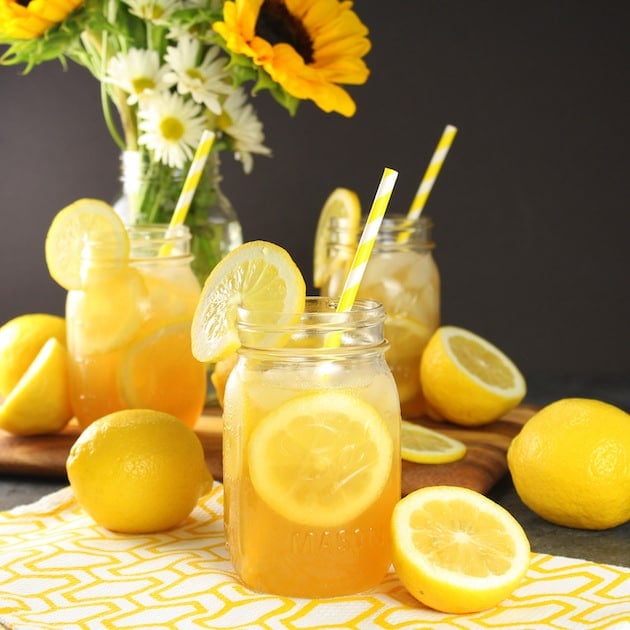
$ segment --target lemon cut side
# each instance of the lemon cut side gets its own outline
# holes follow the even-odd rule
[[[322,392],[291,399],[264,417],[253,431],[249,445],[249,462],[251,481],[257,494],[275,511],[288,520],[313,527],[335,527],[348,523],[363,513],[382,493],[390,476],[394,451],[392,438],[384,421],[374,407],[350,394],[339,392]]]
[[[192,353],[199,361],[216,363],[232,354],[240,345],[236,324],[238,307],[274,314],[276,318],[279,313],[298,314],[304,312],[306,287],[301,272],[288,253],[282,247],[266,241],[253,241],[244,244],[231,251],[211,272],[204,285],[192,322]],[[271,324],[279,323],[274,319]]]
[[[81,271],[81,258],[89,253],[86,248],[94,248],[89,254],[93,264],[100,258],[106,261],[110,265],[116,262],[128,260],[130,247],[126,230],[122,221],[113,208],[105,202],[94,199],[81,199],[60,210],[51,223],[45,240],[45,258],[50,275],[60,285],[67,290],[82,289],[84,282]]]
[[[39,435],[60,431],[73,417],[69,391],[69,383],[67,350],[55,337],[51,337],[42,347],[40,351],[0,407],[0,428],[17,435]]]
[[[432,464],[440,464],[458,461],[464,457],[467,449],[464,443],[440,432],[435,431],[406,420],[402,420],[401,427],[401,451],[402,459],[415,463]]]
[[[423,392],[428,403],[441,417],[459,424],[472,426],[485,424],[497,419],[520,403],[526,392],[525,380],[515,364],[498,348],[479,336],[465,329],[452,326],[442,326],[434,333],[423,353],[420,366],[420,379]]]
[[[473,613],[493,607],[509,596],[520,583],[528,568],[530,559],[530,544],[523,529],[509,512],[482,494],[466,488],[451,486],[433,486],[423,488],[408,495],[397,504],[392,515],[393,563],[400,580],[414,597],[429,607],[447,613]]]
[[[344,220],[343,233],[347,237],[343,245],[349,247],[353,256],[357,241],[357,234],[361,216],[361,207],[359,199],[355,192],[346,188],[336,188],[325,201],[319,216],[315,237],[313,258],[314,262],[313,272],[315,288],[322,288],[337,269],[348,262],[340,255],[331,256],[329,250],[331,231],[331,219],[336,218]]]

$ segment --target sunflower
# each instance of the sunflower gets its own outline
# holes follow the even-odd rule
[[[355,114],[355,102],[339,84],[362,84],[368,79],[369,71],[362,58],[370,50],[371,44],[367,38],[368,30],[352,10],[352,0],[230,0],[224,3],[223,21],[213,24],[214,31],[224,40],[226,48],[232,53],[245,56],[262,69],[289,94],[298,99],[310,99],[325,112],[334,111],[349,117]]]
[[[10,38],[26,40],[37,38],[55,25],[65,20],[75,9],[84,4],[84,0],[0,0],[0,33]]]

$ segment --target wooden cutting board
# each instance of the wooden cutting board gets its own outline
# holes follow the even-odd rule
[[[501,419],[488,425],[474,429],[467,429],[447,423],[440,423],[423,419],[419,422],[427,427],[439,430],[466,443],[468,452],[463,459],[449,464],[425,465],[402,461],[402,493],[406,494],[420,487],[442,484],[463,486],[486,493],[507,473],[506,452],[511,440],[520,430],[525,422],[537,411],[537,406],[521,405]],[[79,435],[79,426],[72,422],[61,433],[44,436],[24,437],[15,436],[0,430],[0,474],[65,478],[65,462],[72,444]],[[207,464],[215,479],[222,480],[222,424],[219,409],[210,409],[205,412],[195,428],[204,448]]]

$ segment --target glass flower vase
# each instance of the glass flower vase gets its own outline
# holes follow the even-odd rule
[[[220,186],[222,180],[218,153],[212,152],[208,158],[185,221],[192,235],[191,250],[193,257],[192,268],[201,285],[218,262],[230,251],[242,243],[242,229],[236,213],[230,201],[223,193]],[[150,161],[146,152],[128,150],[121,154],[121,176],[122,192],[113,205],[116,211],[127,225],[169,223],[175,208],[184,183],[186,173],[181,170]]]

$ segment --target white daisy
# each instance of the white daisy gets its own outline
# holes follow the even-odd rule
[[[181,0],[124,0],[126,4],[130,7],[130,12],[142,19],[159,24],[165,24],[174,11],[182,6]]]
[[[166,66],[160,66],[158,51],[132,48],[126,53],[120,52],[110,59],[107,69],[106,81],[117,86],[130,95],[126,102],[131,105],[138,103],[140,99],[147,96],[164,87],[163,78],[166,71]]]
[[[205,126],[205,120],[200,106],[193,101],[186,100],[178,94],[166,93],[159,93],[153,98],[146,102],[141,102],[139,110],[139,128],[142,133],[138,139],[139,144],[147,147],[160,162],[174,168],[183,168],[187,160],[192,158]]]
[[[241,89],[233,91],[223,103],[223,114],[217,121],[223,132],[232,138],[236,158],[242,161],[245,173],[250,173],[253,167],[253,159],[252,154],[271,155],[271,150],[263,145],[264,137],[263,127],[251,104],[246,103],[247,98],[246,93]]]
[[[164,78],[167,84],[177,86],[177,90],[181,95],[190,94],[195,101],[204,104],[213,114],[219,114],[221,110],[218,94],[228,94],[232,88],[227,82],[228,76],[224,69],[226,65],[226,59],[219,56],[221,50],[215,46],[208,49],[201,63],[197,61],[200,49],[200,44],[198,40],[187,37],[180,39],[176,46],[168,46],[165,58],[169,68]]]

